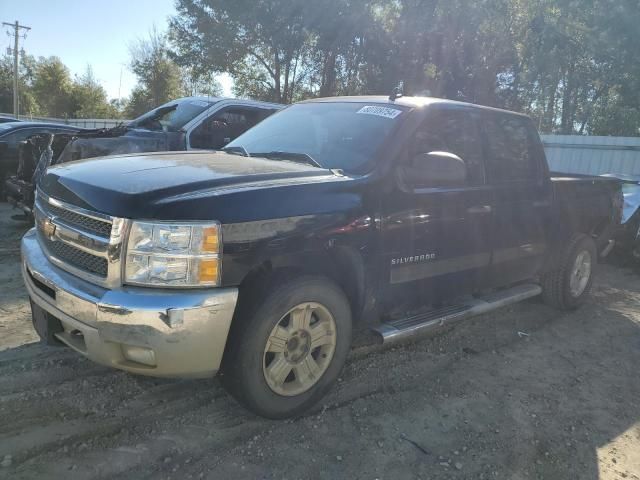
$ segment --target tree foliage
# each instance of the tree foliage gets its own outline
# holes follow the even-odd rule
[[[26,115],[65,118],[118,118],[120,109],[108,102],[106,92],[95,78],[92,69],[88,65],[85,74],[72,79],[69,70],[58,57],[52,57],[35,59],[31,56],[23,56],[20,63],[19,80],[20,104],[20,115]],[[0,60],[0,111],[13,113],[13,59],[9,56],[2,56]]]
[[[157,106],[180,96],[184,93],[180,69],[170,57],[165,36],[154,29],[149,34],[148,38],[139,40],[130,47],[130,69],[138,77],[138,84],[133,90],[127,110],[128,114],[133,117],[137,116]]]
[[[178,64],[200,72],[229,72],[234,79],[236,94],[267,100],[290,102],[304,97],[344,94],[386,94],[401,80],[407,93],[431,95],[514,109],[531,114],[544,132],[634,135],[640,134],[640,48],[640,6],[628,0],[326,0],[317,3],[300,0],[177,0],[177,15],[170,20],[170,37]]]

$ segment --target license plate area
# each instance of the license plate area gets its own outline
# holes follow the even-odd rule
[[[30,300],[32,315],[32,320],[34,328],[43,342],[48,345],[61,345],[61,342],[56,338],[56,334],[62,333],[64,329],[61,322],[56,318],[47,312]]]

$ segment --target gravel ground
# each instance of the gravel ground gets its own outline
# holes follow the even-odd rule
[[[90,478],[348,479],[640,479],[640,276],[625,261],[601,266],[591,301],[577,312],[564,314],[532,301],[477,318],[419,341],[390,349],[361,342],[353,351],[339,382],[321,405],[307,416],[291,421],[268,421],[249,414],[228,397],[216,380],[172,381],[140,377],[96,365],[67,349],[40,346],[30,325],[28,302],[20,277],[18,240],[27,227],[9,219],[11,212],[6,203],[0,206],[0,478],[62,478],[66,480]]]

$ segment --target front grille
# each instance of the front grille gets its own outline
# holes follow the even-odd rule
[[[71,266],[92,274],[105,278],[107,277],[108,269],[108,263],[105,258],[99,257],[83,251],[68,244],[58,241],[53,241],[41,236],[41,240],[44,244],[44,247],[49,251],[51,255]]]
[[[106,238],[110,237],[112,225],[110,221],[104,221],[92,218],[51,204],[46,202],[42,202],[43,211],[50,216],[57,217],[69,225],[99,236]]]
[[[45,253],[57,266],[91,282],[105,286],[115,286],[120,284],[120,252],[121,244],[111,236],[114,219],[100,213],[85,210],[48,197],[38,190],[34,211],[39,241]],[[118,226],[124,225],[123,221],[119,221]]]

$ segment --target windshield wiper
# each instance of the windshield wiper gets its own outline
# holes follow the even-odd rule
[[[223,151],[230,154],[239,154],[246,157],[250,157],[250,155],[246,148],[242,146],[228,146],[230,147],[226,147],[222,148],[222,152]]]
[[[304,163],[321,168],[325,168],[321,164],[308,154],[304,153],[295,152],[277,151],[272,151],[268,152],[253,153],[252,157],[263,157],[269,159],[276,159],[287,160],[299,163]]]

